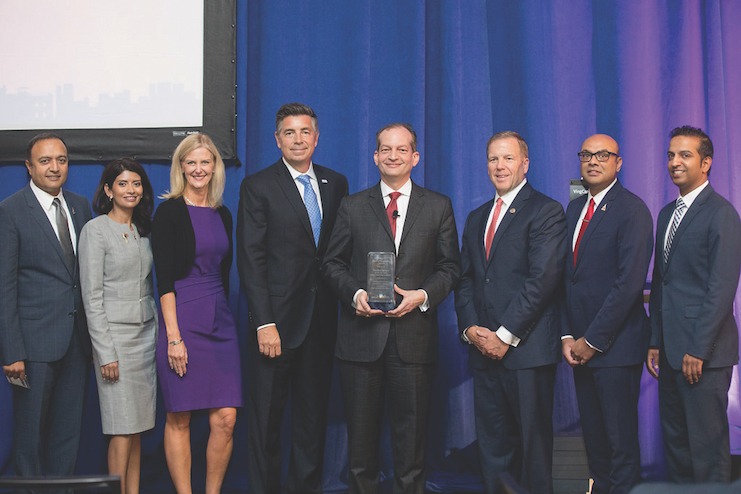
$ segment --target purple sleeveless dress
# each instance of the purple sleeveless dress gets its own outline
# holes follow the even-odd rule
[[[195,234],[196,250],[194,265],[186,277],[175,282],[177,319],[181,335],[188,352],[187,373],[181,378],[169,367],[167,355],[167,337],[161,310],[159,320],[159,331],[156,356],[158,375],[166,411],[173,412],[243,406],[240,359],[235,323],[228,306],[221,278],[220,264],[228,250],[228,239],[221,219],[217,211],[207,207],[187,206]]]

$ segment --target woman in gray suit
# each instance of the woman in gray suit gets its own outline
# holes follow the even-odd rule
[[[148,178],[140,164],[128,157],[110,162],[104,170],[93,201],[93,209],[99,215],[82,229],[79,245],[81,288],[92,343],[100,405],[103,433],[111,436],[108,449],[109,473],[120,475],[124,494],[139,493],[141,447],[140,433],[154,427],[156,395],[155,345],[156,339],[156,310],[152,286],[152,255],[149,238],[153,205],[153,191]]]

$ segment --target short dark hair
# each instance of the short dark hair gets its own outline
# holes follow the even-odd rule
[[[387,130],[394,128],[403,128],[410,132],[412,138],[411,142],[412,152],[417,152],[417,136],[415,131],[411,124],[402,122],[395,122],[387,125],[378,130],[376,134],[376,140],[377,146],[376,151],[380,150],[380,134]]]
[[[63,139],[59,135],[49,132],[44,132],[39,134],[38,134],[31,138],[27,145],[26,154],[26,158],[30,163],[32,150],[36,143],[44,140],[55,139],[61,141],[67,150],[67,146]]]
[[[93,197],[93,210],[99,215],[106,214],[112,210],[112,202],[105,193],[105,186],[111,189],[116,178],[125,171],[130,171],[139,175],[141,179],[143,191],[142,197],[139,203],[134,209],[132,221],[137,228],[141,236],[146,236],[150,233],[152,222],[151,218],[153,207],[154,196],[152,187],[147,175],[142,166],[136,160],[129,158],[119,158],[108,163],[104,169],[98,186]]]
[[[713,158],[714,149],[712,142],[708,135],[701,129],[687,125],[674,128],[670,133],[670,139],[680,136],[696,137],[700,139],[700,144],[698,152],[703,160],[707,157]]]
[[[313,127],[315,131],[318,131],[318,118],[314,111],[310,106],[296,102],[283,104],[276,113],[276,132],[278,131],[283,120],[290,116],[298,116],[305,115],[312,118]]]
[[[515,131],[503,131],[495,134],[487,141],[486,149],[488,154],[488,149],[492,142],[502,139],[509,138],[513,138],[517,140],[521,151],[525,158],[529,158],[529,151],[527,143],[521,135]]]

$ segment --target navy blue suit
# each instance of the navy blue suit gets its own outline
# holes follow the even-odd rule
[[[322,278],[320,270],[340,203],[348,190],[347,178],[332,170],[313,163],[320,192],[323,216],[319,241],[316,246],[306,206],[283,159],[242,181],[237,227],[237,264],[249,305],[248,362],[249,393],[248,412],[248,474],[251,493],[271,493],[281,491],[281,467],[280,434],[283,415],[290,391],[292,398],[292,436],[291,459],[286,488],[288,492],[321,492],[326,420],[334,344],[336,339],[338,302],[330,287]],[[272,359],[259,353],[256,328],[274,322],[281,337],[282,356]]]
[[[597,206],[580,242],[576,266],[573,259],[572,241],[581,213],[588,198],[586,194],[570,202],[566,210],[567,242],[564,282],[565,303],[562,307],[562,335],[571,335],[576,340],[584,336],[588,343],[599,350],[586,365],[574,368],[574,378],[589,466],[594,482],[592,493],[627,493],[640,479],[640,455],[638,437],[638,403],[642,365],[647,352],[650,330],[643,300],[643,292],[653,246],[653,228],[651,214],[642,200],[616,182]]]
[[[73,473],[78,448],[87,365],[92,352],[82,302],[77,262],[72,270],[66,264],[61,245],[48,218],[30,187],[27,186],[0,203],[0,327],[0,364],[7,365],[23,360],[31,389],[13,386],[14,410],[14,450],[16,474],[24,476],[69,475]],[[89,204],[84,197],[65,191],[64,195],[78,238],[82,227],[91,217]]]
[[[461,278],[456,294],[456,309],[461,332],[474,324],[495,331],[501,325],[522,340],[517,347],[511,347],[501,361],[490,360],[472,346],[469,355],[469,363],[473,371],[476,425],[482,471],[488,493],[495,491],[498,477],[502,472],[509,471],[522,486],[533,492],[544,493],[552,492],[552,418],[555,365],[560,359],[560,350],[557,297],[563,270],[565,231],[565,219],[561,205],[525,184],[506,211],[502,210],[503,217],[494,237],[489,261],[486,260],[483,241],[488,216],[493,206],[493,201],[489,201],[469,214],[462,239]]]
[[[733,313],[733,303],[738,284],[741,267],[741,222],[734,206],[708,185],[698,196],[686,212],[675,234],[667,264],[663,261],[664,239],[676,205],[672,201],[660,211],[657,223],[656,248],[650,302],[651,324],[651,347],[660,351],[659,395],[660,412],[669,479],[675,482],[726,482],[730,480],[730,451],[727,409],[732,366],[738,362],[739,353],[737,325]],[[689,385],[682,374],[682,361],[685,354],[703,359],[703,371],[699,383]]]

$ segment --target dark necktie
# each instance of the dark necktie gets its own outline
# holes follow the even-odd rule
[[[587,228],[592,217],[593,216],[595,204],[593,198],[591,198],[589,203],[587,211],[582,221],[574,248],[573,255],[573,261],[575,266],[577,261],[577,256],[580,243],[586,229]]]
[[[668,260],[672,245],[673,239],[680,223],[687,209],[686,205],[681,197],[679,197],[676,202],[675,210],[674,211],[671,224],[666,241],[663,254],[663,259],[665,264],[668,263]]]
[[[389,222],[392,234],[395,241],[396,233],[396,220],[399,215],[398,210],[397,199],[401,196],[401,192],[391,192],[389,195],[390,201],[386,208],[386,212]]]
[[[53,205],[55,209],[55,220],[59,239],[69,270],[74,272],[75,262],[75,256],[70,234],[66,213],[60,202],[59,198],[53,198]]]
[[[490,254],[491,248],[496,229],[497,224],[503,202],[501,197],[496,200],[496,204],[493,215],[492,220],[487,231],[485,242],[485,246],[486,258],[488,261]]]
[[[297,180],[304,185],[304,201],[311,224],[315,242],[315,245],[318,245],[319,235],[320,237],[322,219],[317,197],[315,192],[311,184],[310,177],[304,174],[297,177]]]

